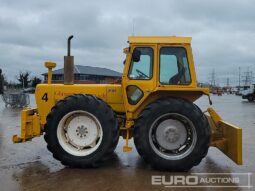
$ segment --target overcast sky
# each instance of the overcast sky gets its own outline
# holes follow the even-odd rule
[[[127,36],[132,35],[134,22],[134,35],[164,35],[189,36],[193,37],[192,44],[198,79],[204,82],[208,81],[214,68],[218,83],[225,83],[229,76],[231,84],[238,83],[238,66],[243,72],[251,69],[255,75],[255,0],[249,0],[228,1],[218,0],[209,1],[203,0],[172,1],[168,0],[153,1],[147,0],[105,1],[90,1],[80,0],[76,1],[38,0],[0,0],[0,65],[9,80],[14,80],[19,71],[31,71],[33,75],[39,75],[47,70],[43,66],[44,60],[52,60],[57,62],[59,68],[63,67],[63,57],[66,52],[66,39],[69,34],[74,34],[72,53],[75,57],[75,64],[104,67],[122,72],[124,56],[122,49],[127,46]]]

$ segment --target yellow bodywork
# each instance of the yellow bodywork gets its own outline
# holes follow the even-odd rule
[[[22,110],[21,115],[21,134],[19,138],[17,135],[14,135],[13,138],[13,142],[15,143],[28,141],[35,137],[39,137],[42,133],[42,130],[40,126],[39,116],[36,109],[28,109],[30,108]]]
[[[24,109],[21,114],[21,136],[13,135],[13,142],[17,143],[30,140],[34,137],[40,136],[43,132],[44,125],[46,124],[46,118],[52,108],[58,101],[63,99],[67,96],[75,94],[91,94],[103,99],[106,103],[110,105],[119,118],[121,122],[119,123],[120,133],[126,140],[126,144],[123,149],[126,152],[132,150],[128,145],[128,141],[132,136],[132,128],[136,119],[144,108],[149,104],[162,97],[172,97],[183,98],[192,102],[204,95],[210,96],[208,88],[201,88],[197,87],[197,82],[191,46],[191,37],[129,37],[129,47],[123,50],[126,55],[126,59],[123,71],[121,84],[76,84],[72,85],[56,84],[51,84],[52,69],[56,66],[53,62],[48,62],[44,65],[48,68],[48,84],[41,84],[37,86],[35,94],[36,99],[37,109]],[[190,71],[191,83],[186,85],[164,85],[159,83],[159,49],[164,46],[184,47],[186,51]],[[211,146],[217,147],[237,164],[242,164],[242,129],[228,123],[224,122],[221,118],[212,108],[208,108],[208,113],[207,117],[211,128],[212,133]],[[131,61],[131,56],[135,47],[151,47],[154,51],[153,62],[153,77],[148,80],[129,79],[128,74]],[[138,103],[132,105],[128,101],[127,94],[128,96],[127,87],[133,84],[143,91],[143,96]]]
[[[206,111],[210,114],[208,116],[207,114],[208,121],[212,131],[212,137],[211,146],[217,147],[220,150],[236,163],[239,165],[243,164],[242,163],[242,129],[238,127],[226,122],[217,114],[213,108],[209,107]]]

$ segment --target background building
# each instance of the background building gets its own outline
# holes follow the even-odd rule
[[[87,66],[77,65],[75,65],[74,68],[74,77],[75,83],[79,84],[90,83],[112,83],[117,81],[121,79],[122,74],[113,70],[108,69],[104,68]],[[63,83],[64,81],[64,68],[56,70],[53,71],[52,80],[53,83]],[[42,74],[44,77],[44,81],[47,81],[48,75],[47,77],[47,73]]]

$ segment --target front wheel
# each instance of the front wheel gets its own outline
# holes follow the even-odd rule
[[[79,94],[67,97],[63,100],[59,101],[53,108],[47,118],[47,122],[45,126],[45,139],[47,143],[47,148],[53,153],[53,157],[60,161],[65,165],[76,167],[97,166],[101,161],[107,158],[114,150],[118,142],[119,134],[116,119],[112,110],[105,102],[93,96]]]
[[[185,171],[200,163],[200,162],[206,155],[208,151],[210,140],[210,130],[207,119],[198,107],[192,103],[181,99],[167,98],[157,100],[157,101],[149,105],[144,109],[135,123],[134,136],[134,140],[138,153],[148,162],[154,167],[161,170]]]

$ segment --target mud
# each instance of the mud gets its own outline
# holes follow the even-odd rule
[[[5,108],[4,104],[1,99],[0,104],[0,191],[11,190],[56,190],[78,190],[112,190],[119,190],[123,191],[128,190],[193,190],[190,188],[167,188],[162,185],[151,185],[151,179],[152,175],[161,175],[165,176],[176,175],[176,173],[167,172],[162,172],[151,169],[140,157],[134,148],[130,154],[122,153],[123,140],[121,138],[115,153],[109,161],[99,168],[93,169],[73,169],[61,165],[58,161],[54,160],[50,152],[48,152],[43,137],[36,138],[31,142],[20,144],[13,144],[11,140],[12,135],[19,133],[20,113],[20,109]],[[191,171],[184,173],[177,173],[179,175],[189,175],[193,173],[255,173],[255,102],[251,103],[246,101],[242,101],[241,97],[232,95],[225,95],[221,96],[212,96],[213,106],[225,120],[235,124],[243,128],[243,155],[244,163],[242,166],[238,166],[215,148],[210,148],[208,155],[199,165],[191,169]],[[196,102],[204,110],[208,104],[208,99],[205,97]],[[224,188],[224,190],[252,190],[255,188]],[[209,187],[197,188],[195,190],[214,190],[215,188]],[[254,174],[251,175],[251,185],[254,185]],[[31,99],[32,105],[34,105],[34,99],[32,94]],[[216,188],[218,190],[223,190],[223,188]],[[238,184],[233,185],[238,187]]]

